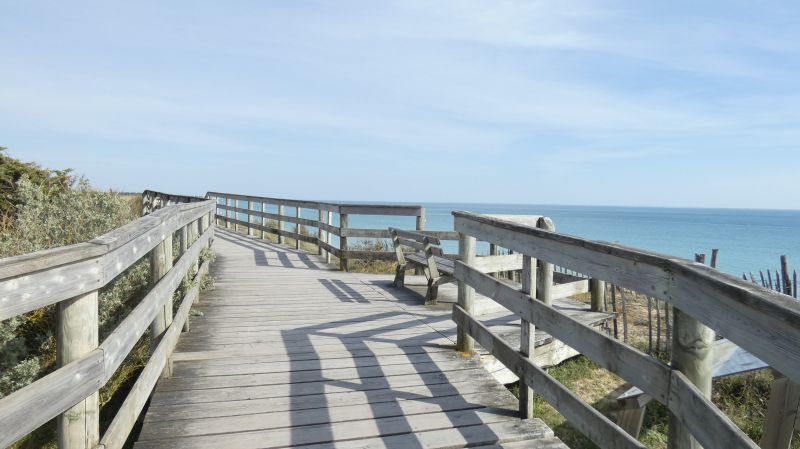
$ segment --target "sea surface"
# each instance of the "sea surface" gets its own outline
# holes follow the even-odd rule
[[[453,230],[452,211],[457,210],[495,214],[544,215],[552,218],[558,232],[596,240],[614,242],[692,260],[695,253],[705,253],[709,262],[712,248],[719,248],[718,269],[737,276],[752,271],[758,279],[758,270],[777,270],[780,266],[779,255],[788,255],[791,268],[800,267],[800,210],[718,209],[537,205],[460,203],[421,203],[426,209],[426,230]],[[355,228],[386,228],[390,226],[413,229],[415,225],[414,217],[366,216],[351,216],[348,225]],[[457,241],[442,242],[447,252],[457,252]],[[316,219],[316,211],[301,210],[301,217]],[[478,245],[478,253],[488,253],[487,245]],[[294,214],[293,208],[286,208],[285,214]],[[338,217],[334,214],[334,224],[338,224]],[[275,206],[266,209],[274,213]]]

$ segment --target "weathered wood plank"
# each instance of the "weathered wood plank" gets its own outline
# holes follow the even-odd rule
[[[36,381],[29,385],[0,399],[0,433],[0,446],[6,447],[49,421],[79,402],[96,392],[104,383],[103,352],[99,348],[85,356]]]
[[[573,269],[584,274],[664,300],[735,342],[794,380],[800,383],[800,304],[791,298],[728,275],[698,263],[614,244],[593,241],[519,225],[465,212],[454,212],[456,230],[544,260]]]
[[[593,328],[570,318],[553,308],[540,301],[531,301],[528,295],[509,286],[460,262],[457,262],[455,276],[481,293],[493,299],[518,316],[542,329],[610,371],[615,373],[627,381],[637,386],[660,402],[667,404],[670,369],[668,366],[641,352],[599,332]]]
[[[545,371],[521,355],[479,322],[475,320],[459,306],[453,307],[453,319],[478,341],[478,343],[500,360],[503,364],[510,368],[549,403],[568,419],[570,423],[596,444],[601,447],[616,448],[635,448],[642,449],[646,447],[628,434],[618,426],[557,381]]]

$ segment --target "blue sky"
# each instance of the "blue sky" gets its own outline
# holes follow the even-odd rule
[[[0,16],[0,146],[9,147],[12,155],[54,167],[72,167],[99,187],[132,190],[148,188],[189,193],[217,190],[306,199],[636,205],[661,206],[800,208],[800,6],[797,2],[419,1],[57,2],[3,1]]]

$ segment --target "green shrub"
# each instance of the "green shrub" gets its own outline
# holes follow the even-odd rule
[[[94,190],[84,178],[64,188],[54,187],[52,182],[37,183],[26,173],[14,181],[14,193],[3,192],[5,200],[14,199],[14,214],[12,223],[0,232],[0,257],[7,257],[76,243],[92,239],[137,218],[130,201],[116,193]],[[54,305],[0,322],[0,398],[28,384],[51,369],[55,361],[55,343],[53,334],[55,326]],[[143,260],[134,265],[100,291],[99,308],[101,336],[110,331],[131,310],[146,291],[149,280],[149,261]]]

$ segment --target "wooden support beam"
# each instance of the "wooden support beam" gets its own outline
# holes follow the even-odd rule
[[[772,384],[767,410],[764,430],[760,445],[761,449],[790,449],[792,438],[800,405],[800,386],[778,373]]]
[[[157,245],[150,253],[151,271],[151,285],[155,285],[172,267],[173,263],[172,248],[172,234],[167,234],[162,242]],[[173,305],[171,299],[163,305],[150,326],[151,336],[151,353],[156,349],[161,338],[172,323],[173,319]],[[161,377],[171,377],[172,370],[171,364],[167,363]]]
[[[672,337],[671,366],[685,375],[689,382],[691,382],[704,397],[710,399],[712,390],[713,366],[713,358],[712,347],[715,336],[715,332],[679,309],[674,307],[673,311],[674,325],[672,331]],[[680,419],[671,412],[670,416],[668,436],[668,449],[701,449],[701,445],[690,433],[687,427]],[[705,259],[704,254],[696,254],[696,261],[702,264]]]
[[[280,218],[278,218],[277,221],[279,231],[283,231],[284,229],[284,221]],[[284,205],[280,204],[278,206],[278,214],[279,216],[283,216],[285,212]],[[285,244],[285,238],[281,232],[279,232],[278,237],[278,243],[281,244]]]
[[[346,231],[348,227],[348,214],[340,213],[340,227],[339,225],[340,233],[340,253],[339,262],[341,271],[348,271],[347,246],[347,242]]]
[[[58,318],[57,331],[57,366],[62,367],[81,358],[97,348],[99,344],[98,294],[96,290],[84,295],[60,302],[57,309]],[[60,449],[93,449],[99,441],[99,408],[98,393],[96,392],[58,416],[57,423],[58,440]]]
[[[476,254],[476,238],[465,234],[459,234],[459,260],[468,265],[474,265]],[[473,314],[474,306],[474,297],[475,289],[463,281],[458,281],[458,305],[469,315]],[[459,324],[457,327],[457,350],[466,353],[472,353],[474,350],[474,340],[468,333],[464,326]]]
[[[301,218],[301,209],[299,206],[295,208],[295,214],[296,218]],[[295,227],[295,230],[297,234],[301,234],[301,224],[297,223]],[[301,241],[297,238],[295,241],[295,249],[299,250]]]
[[[535,290],[537,283],[537,271],[536,269],[537,261],[528,256],[523,256],[522,262],[521,285],[521,291],[532,298],[536,296]],[[535,343],[535,326],[522,318],[521,323],[520,346],[520,353],[523,357],[527,357],[533,364]],[[533,418],[533,390],[530,386],[526,384],[524,379],[520,379],[519,390],[519,408],[522,419],[528,419]]]
[[[542,301],[547,305],[552,305],[553,275],[554,268],[553,264],[545,261],[539,260],[538,264],[540,275],[538,280],[538,284],[536,292],[536,298]],[[555,232],[555,226],[552,220],[548,217],[540,217],[537,221],[537,227],[546,231]]]
[[[604,281],[597,279],[593,278],[589,280],[591,296],[591,310],[596,312],[599,311],[603,311],[603,305],[605,302],[605,296],[606,286]]]

